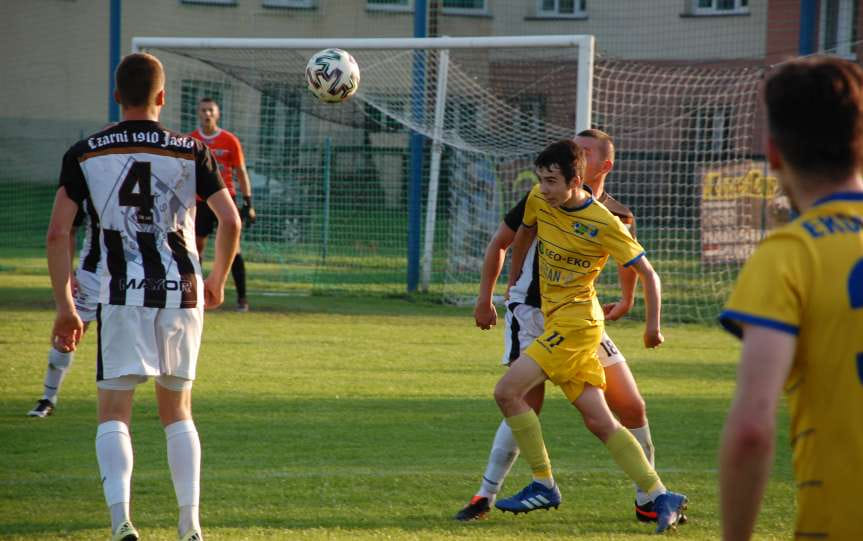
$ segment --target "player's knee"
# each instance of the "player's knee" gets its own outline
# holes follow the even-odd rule
[[[618,417],[623,425],[628,428],[638,428],[644,426],[647,421],[645,401],[640,396],[636,399],[628,402],[618,409],[615,413]]]
[[[495,387],[494,392],[494,399],[500,408],[505,411],[510,407],[520,401],[522,397],[520,395],[517,390],[507,385],[504,381],[500,381]]]
[[[612,417],[607,417],[591,415],[583,415],[583,420],[587,429],[604,442],[616,431],[617,426]]]

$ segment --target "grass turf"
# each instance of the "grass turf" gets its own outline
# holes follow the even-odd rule
[[[634,520],[632,486],[558,391],[550,388],[542,417],[545,437],[565,501],[559,510],[515,517],[494,512],[489,520],[464,525],[451,519],[477,488],[500,416],[490,395],[500,373],[501,328],[485,333],[473,327],[471,310],[394,298],[251,297],[253,311],[243,315],[225,309],[208,313],[194,394],[195,417],[203,447],[201,511],[205,534],[211,540],[307,539],[346,540],[519,539],[632,539],[653,531]],[[24,417],[40,394],[53,311],[43,260],[7,250],[0,258],[0,390],[0,540],[105,539],[110,535],[94,451],[95,424],[95,328],[86,336],[64,385],[56,414],[44,420]],[[628,358],[647,402],[659,471],[668,487],[690,495],[690,522],[679,529],[681,539],[718,539],[717,456],[720,429],[732,395],[738,344],[715,327],[692,325],[665,327],[666,345],[650,352],[640,346],[641,327],[635,323],[611,324],[608,330]],[[133,482],[133,518],[144,539],[175,540],[176,504],[150,382],[137,390],[132,427],[135,462]],[[792,535],[794,503],[786,430],[780,430],[777,458],[757,528],[759,539],[786,539]],[[529,469],[519,460],[504,488],[507,496],[529,481]],[[780,426],[788,426],[784,409]]]

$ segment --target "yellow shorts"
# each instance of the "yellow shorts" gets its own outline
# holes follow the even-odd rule
[[[606,385],[604,371],[597,354],[597,349],[603,336],[604,322],[600,320],[564,318],[551,316],[546,322],[544,332],[523,352],[540,366],[551,381],[560,387],[569,400],[573,402],[581,395],[585,383],[604,389]]]

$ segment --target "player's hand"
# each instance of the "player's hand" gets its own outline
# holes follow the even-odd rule
[[[658,328],[653,330],[647,328],[644,334],[644,343],[645,347],[650,349],[655,348],[662,344],[664,342],[664,338],[660,330]]]
[[[65,353],[75,351],[83,333],[84,327],[83,323],[76,311],[63,313],[59,312],[57,313],[52,331],[52,345],[58,352]]]
[[[204,283],[205,309],[214,309],[220,306],[224,301],[224,283],[221,283],[212,276],[208,276]]]
[[[256,220],[256,212],[251,203],[251,197],[243,197],[243,204],[240,210],[240,216],[243,223],[244,227],[250,227]]]
[[[603,305],[603,311],[606,320],[615,321],[627,314],[632,307],[633,303],[620,300],[620,301]]]
[[[497,313],[496,309],[492,303],[477,302],[474,312],[476,326],[484,330],[487,330],[496,325],[497,321]]]

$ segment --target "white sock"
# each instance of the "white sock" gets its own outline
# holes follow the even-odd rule
[[[175,422],[165,428],[167,444],[167,455],[180,513],[178,527],[180,535],[184,535],[191,529],[200,530],[199,513],[200,481],[200,472],[201,450],[199,438],[193,421],[189,419]]]
[[[74,358],[74,352],[61,353],[52,347],[49,353],[48,364],[44,380],[44,391],[43,398],[49,400],[56,406],[57,404],[59,390],[63,380]]]
[[[648,461],[651,467],[655,467],[654,447],[652,441],[648,423],[643,426],[638,428],[629,429],[638,442],[641,446]],[[643,505],[654,499],[635,485],[636,493],[636,504]]]
[[[130,435],[126,424],[120,421],[113,420],[101,423],[98,427],[96,438],[96,452],[99,465],[105,499],[108,506],[111,510],[112,526],[112,532],[124,521],[129,519],[129,511],[131,478],[133,466],[133,453]]]
[[[501,488],[502,484],[519,455],[519,449],[508,424],[503,419],[495,435],[487,466],[481,484],[478,496],[489,498],[493,502]]]

